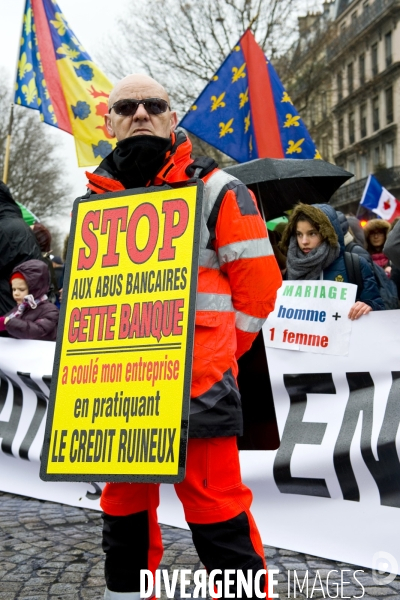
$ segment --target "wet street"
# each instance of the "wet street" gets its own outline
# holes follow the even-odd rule
[[[102,600],[104,591],[103,565],[104,557],[101,547],[101,512],[0,492],[0,600]],[[382,582],[383,574],[373,576],[370,570],[364,569],[356,574],[358,582],[352,576],[357,567],[282,549],[265,546],[265,554],[269,567],[278,569],[280,573],[274,576],[279,581],[274,590],[282,598],[317,598],[330,597],[377,599],[384,598],[400,600],[400,576],[388,583]],[[165,550],[160,569],[188,569],[194,571],[202,567],[193,545],[189,531],[169,526],[162,526]],[[340,586],[340,578],[331,577],[328,591],[326,587],[326,575],[333,569],[344,572],[343,595]],[[301,586],[308,570],[308,596],[305,585],[301,593],[297,584],[295,596],[293,588],[294,571]],[[179,585],[174,598],[181,598]],[[288,576],[290,584],[288,593]]]

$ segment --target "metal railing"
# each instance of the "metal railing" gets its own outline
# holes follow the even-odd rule
[[[361,179],[343,186],[338,190],[335,193],[331,198],[330,203],[333,206],[338,208],[349,203],[361,200],[362,194],[367,181],[367,177]],[[379,170],[375,175],[381,184],[389,190],[400,187],[400,165],[386,169]]]
[[[333,206],[338,208],[341,206],[361,199],[362,193],[368,178],[364,178],[349,184],[343,186],[338,190],[335,193],[331,198],[330,203]]]
[[[396,5],[400,6],[398,0],[375,0],[372,4],[366,7],[360,15],[346,28],[344,32],[340,35],[331,43],[327,46],[327,57],[328,61],[332,60],[337,54],[342,51],[349,42],[353,41],[355,37],[359,34],[371,24],[390,7]]]

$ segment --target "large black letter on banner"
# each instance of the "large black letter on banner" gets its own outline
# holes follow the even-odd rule
[[[400,465],[396,447],[396,437],[400,421],[400,372],[392,372],[393,383],[389,394],[382,426],[378,439],[377,446],[378,461],[375,459],[371,446],[373,418],[374,384],[370,374],[366,372],[347,373],[350,394],[334,452],[334,465],[339,482],[345,500],[360,501],[359,490],[350,459],[350,448],[359,417],[362,411],[361,453],[365,463],[375,481],[380,493],[380,500],[382,505],[400,508]]]
[[[13,389],[12,408],[10,417],[8,421],[0,420],[0,438],[2,438],[1,448],[3,452],[12,455],[12,445],[20,420],[22,410],[23,398],[22,391],[19,385],[10,378],[8,378],[0,369],[0,414],[4,406],[9,389],[9,383],[10,381]]]
[[[23,459],[29,460],[28,454],[31,446],[36,436],[40,426],[46,414],[47,408],[48,397],[37,384],[36,382],[31,379],[30,373],[24,373],[17,371],[17,373],[26,386],[32,390],[35,393],[37,400],[34,416],[27,432],[21,444],[19,451],[19,456]]]
[[[331,373],[316,373],[310,374],[284,375],[284,383],[290,398],[290,409],[283,433],[281,443],[276,456],[273,469],[275,482],[281,493],[286,493],[326,497],[331,497],[324,479],[292,477],[290,470],[290,461],[296,444],[321,444],[326,429],[327,423],[308,423],[302,421],[307,403],[307,394],[335,394],[336,392]]]

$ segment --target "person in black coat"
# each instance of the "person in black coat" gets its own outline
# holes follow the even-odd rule
[[[389,233],[383,249],[384,254],[391,260],[391,280],[395,283],[400,300],[400,218],[396,218],[391,225],[391,229]]]
[[[20,209],[14,200],[7,186],[0,180],[0,317],[9,312],[15,305],[11,292],[11,288],[9,280],[14,267],[21,263],[31,259],[41,259],[41,252],[34,235],[29,227],[22,218],[22,214]]]

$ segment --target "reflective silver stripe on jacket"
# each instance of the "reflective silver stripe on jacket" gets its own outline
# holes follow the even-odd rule
[[[231,181],[236,180],[236,178],[222,171],[219,170],[215,172],[205,184],[203,198],[201,229],[201,233],[200,248],[204,250],[207,249],[207,245],[209,240],[210,234],[207,226],[207,222],[217,199],[223,187]],[[207,266],[202,264],[200,262],[201,266]]]
[[[199,266],[204,267],[211,269],[219,269],[220,266],[216,252],[214,250],[206,249],[201,248],[199,255]]]
[[[205,293],[197,292],[196,311],[208,311],[229,312],[233,312],[233,307],[232,303],[231,296],[227,294],[219,294]]]
[[[205,184],[204,196],[203,201],[203,216],[206,222],[207,222],[216,201],[220,192],[225,185],[232,181],[238,179],[233,176],[228,174],[221,170],[215,172]]]
[[[226,245],[218,249],[218,256],[220,264],[227,263],[240,259],[254,258],[273,255],[273,250],[269,238],[259,238],[257,239],[253,239],[241,241]]]
[[[262,327],[266,319],[262,318],[253,317],[239,311],[235,311],[236,313],[236,327],[241,330],[250,333],[257,333]]]

